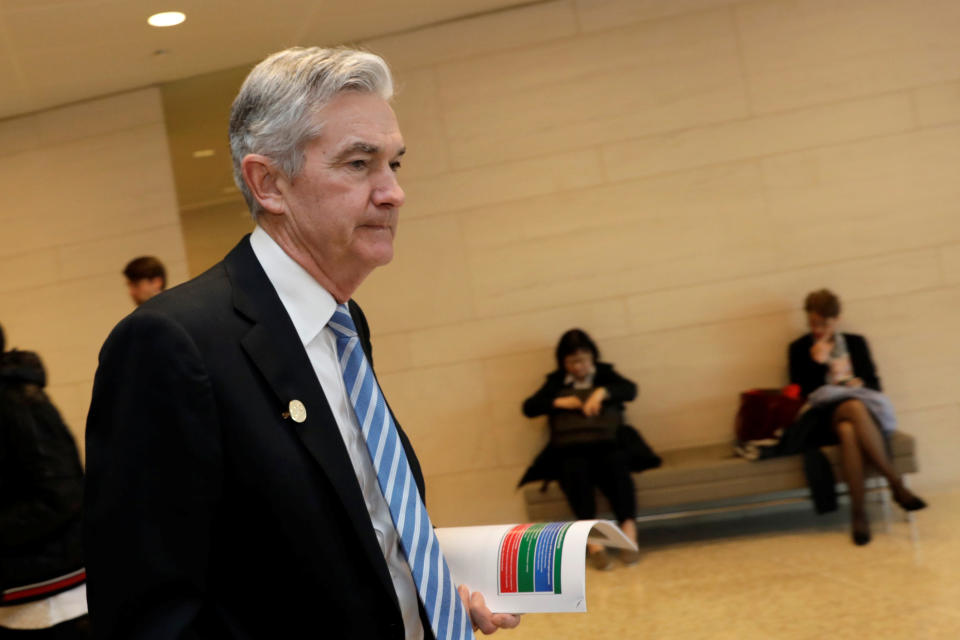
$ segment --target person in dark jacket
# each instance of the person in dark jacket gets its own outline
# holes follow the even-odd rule
[[[859,399],[848,399],[817,406],[805,412],[791,428],[796,433],[803,433],[806,447],[817,447],[830,444],[840,444],[842,468],[851,499],[852,537],[857,546],[870,542],[869,524],[865,508],[864,462],[869,462],[887,479],[895,501],[906,510],[917,510],[926,506],[925,502],[910,492],[891,465],[884,434],[865,405]],[[837,331],[841,308],[840,299],[828,289],[822,289],[809,294],[804,302],[810,332],[791,343],[788,352],[790,382],[800,386],[804,396],[808,396],[824,384],[866,388],[881,391],[881,384],[866,341],[862,336]]]
[[[631,471],[659,466],[660,460],[649,448],[636,431],[623,423],[624,403],[634,400],[637,394],[637,385],[616,372],[612,365],[599,361],[599,352],[593,340],[581,329],[572,329],[562,336],[556,348],[557,369],[548,375],[542,387],[523,403],[523,413],[531,418],[546,414],[551,432],[550,442],[521,480],[520,484],[539,479],[557,479],[577,519],[592,519],[596,517],[595,489],[599,489],[607,498],[624,533],[636,541],[636,503]],[[602,569],[610,568],[611,560],[602,546],[590,544],[588,548],[593,566]],[[640,559],[636,552],[623,552],[620,558],[628,565]]]
[[[74,440],[55,407],[44,392],[46,377],[40,358],[33,351],[3,351],[3,335],[0,329],[0,496],[0,638],[90,638],[86,613],[85,576],[82,554],[80,519],[83,496],[83,478],[80,460]]]

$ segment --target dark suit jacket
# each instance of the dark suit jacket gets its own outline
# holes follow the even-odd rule
[[[290,638],[403,638],[402,620],[394,589],[343,441],[306,353],[281,302],[252,251],[247,236],[221,262],[202,275],[149,301],[117,325],[102,348],[87,427],[87,483],[85,528],[90,614],[96,637],[109,639]],[[349,305],[364,349],[372,363],[368,326],[358,306]],[[402,429],[400,435],[421,495],[424,489],[420,466]],[[293,398],[304,402],[308,419],[299,424],[283,416]]]
[[[813,336],[809,333],[790,343],[788,351],[789,375],[791,383],[800,385],[803,395],[807,396],[819,387],[824,385],[829,365],[818,363],[811,358],[810,350],[813,345]],[[865,338],[856,334],[843,333],[851,360],[854,376],[861,378],[866,387],[881,391],[880,382]]]

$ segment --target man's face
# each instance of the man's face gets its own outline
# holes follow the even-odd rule
[[[404,194],[396,179],[404,146],[395,115],[387,102],[374,94],[349,91],[338,95],[316,117],[323,125],[321,135],[306,146],[303,169],[296,177],[281,185],[288,216],[288,232],[324,274],[335,283],[358,274],[364,276],[375,267],[388,263],[393,258],[393,242],[397,229],[399,210],[404,201]]]
[[[129,280],[127,282],[128,290],[131,297],[134,302],[138,306],[159,293],[163,290],[163,279],[159,277],[154,278],[145,278],[133,281]]]

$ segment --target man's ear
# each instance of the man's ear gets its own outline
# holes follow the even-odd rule
[[[252,195],[267,213],[276,214],[281,214],[285,212],[285,201],[278,185],[279,170],[269,157],[257,154],[248,154],[241,160],[241,171],[248,188]]]

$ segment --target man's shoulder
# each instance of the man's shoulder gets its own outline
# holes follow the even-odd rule
[[[233,303],[232,287],[225,261],[221,261],[196,277],[167,290],[145,302],[119,322],[108,337],[106,345],[114,345],[149,339],[159,345],[192,343],[198,346],[208,343],[221,341],[231,333],[229,329],[237,319]]]
[[[158,315],[165,316],[183,323],[203,322],[215,316],[219,310],[231,308],[231,285],[224,262],[221,261],[203,273],[150,299],[132,313],[131,317],[139,315]]]
[[[809,348],[812,344],[812,334],[806,333],[791,342],[789,346],[790,350],[794,350],[804,348]]]

